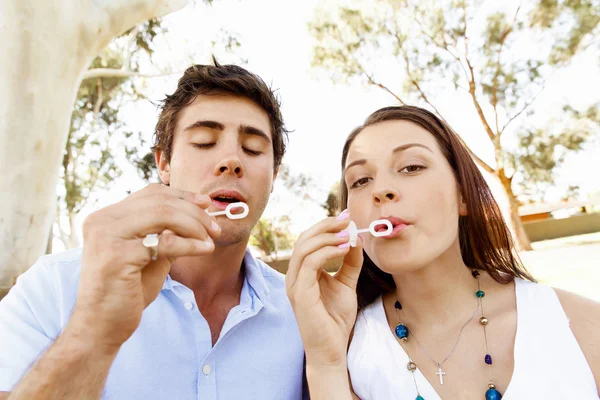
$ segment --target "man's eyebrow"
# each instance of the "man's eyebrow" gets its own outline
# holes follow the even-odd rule
[[[188,131],[197,128],[202,128],[202,127],[211,129],[216,130],[222,131],[225,129],[224,125],[216,121],[210,120],[198,120],[184,128],[183,131]]]
[[[271,143],[271,138],[264,132],[260,129],[252,126],[245,125],[241,125],[239,129],[239,134],[253,135],[261,137],[268,142]]]

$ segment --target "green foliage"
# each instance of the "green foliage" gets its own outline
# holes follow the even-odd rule
[[[537,128],[526,129],[518,134],[519,144],[516,150],[509,157],[509,163],[517,172],[515,176],[520,195],[520,202],[529,203],[539,201],[544,201],[546,190],[554,185],[555,179],[556,167],[560,165],[570,153],[583,150],[591,137],[597,138],[600,125],[600,107],[596,105],[581,112],[570,107],[564,107],[565,115],[573,118],[566,119],[561,123],[557,121],[543,129]],[[567,189],[566,196],[571,197],[578,193],[577,188],[572,187]]]
[[[287,215],[278,219],[271,220],[261,219],[253,229],[250,240],[250,244],[260,250],[266,256],[276,255],[278,251],[291,249],[293,244],[294,239],[289,230],[290,219]]]
[[[313,54],[313,66],[328,73],[332,80],[339,82],[359,81],[386,90],[399,101],[424,106],[444,117],[436,105],[436,94],[445,89],[463,91],[471,97],[482,128],[495,148],[495,165],[480,164],[490,172],[500,175],[505,173],[504,163],[516,157],[520,160],[514,165],[523,175],[545,177],[539,170],[541,164],[549,168],[557,168],[564,158],[556,153],[543,153],[547,160],[543,162],[531,156],[511,155],[502,145],[501,136],[509,125],[520,121],[515,130],[523,133],[523,141],[541,132],[539,128],[524,129],[522,115],[534,112],[532,105],[548,79],[555,71],[568,65],[575,56],[586,49],[598,36],[600,20],[600,0],[541,0],[523,3],[517,8],[490,7],[487,16],[481,13],[483,2],[474,0],[419,1],[415,0],[354,1],[354,6],[339,7],[333,11],[318,13],[308,27],[316,42]],[[565,116],[574,121],[582,120],[583,116],[565,112]],[[389,71],[389,66],[395,66],[395,73]]]
[[[322,206],[326,212],[328,217],[332,217],[337,215],[340,211],[341,206],[339,196],[340,185],[338,181],[337,183],[333,185],[328,194],[325,202]]]
[[[137,161],[138,146],[143,143],[139,133],[128,131],[120,119],[119,108],[126,103],[138,100],[142,96],[131,78],[103,77],[83,80],[78,91],[72,114],[68,137],[63,157],[58,203],[59,214],[68,217],[72,231],[65,233],[59,223],[62,238],[66,248],[77,244],[73,229],[74,225],[73,218],[87,203],[94,190],[108,190],[110,186],[122,173],[117,161],[119,155]],[[89,68],[124,69],[137,72],[140,58],[153,54],[152,41],[160,34],[165,32],[157,19],[144,22],[113,41],[102,53],[93,60]]]
[[[600,20],[600,2],[596,0],[539,0],[537,6],[530,14],[530,26],[536,28],[557,33],[549,58],[550,63],[557,65],[568,63],[573,56],[591,44],[588,39],[596,33]]]

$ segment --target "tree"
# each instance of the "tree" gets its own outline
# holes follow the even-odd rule
[[[339,196],[340,185],[337,181],[330,190],[328,194],[325,202],[322,206],[326,212],[328,217],[332,217],[337,215],[340,210],[341,206]]]
[[[583,112],[579,112],[568,106],[564,108],[564,115],[575,114],[575,118],[563,118],[564,122],[554,120],[542,129],[538,128],[523,129],[518,136],[518,145],[513,153],[509,155],[509,164],[514,173],[516,184],[520,194],[519,199],[520,203],[546,202],[546,194],[549,188],[554,186],[557,167],[561,165],[569,153],[580,151],[587,142],[592,132],[598,132],[600,127],[599,120],[600,109],[598,105],[594,105]],[[563,198],[572,198],[578,196],[579,186],[569,186],[566,190]]]
[[[49,231],[55,212],[56,184],[69,129],[69,118],[81,79],[91,62],[111,40],[140,22],[164,15],[184,7],[187,0],[107,0],[103,1],[61,0],[36,1],[30,0],[1,0],[0,34],[5,44],[0,62],[0,92],[4,98],[0,103],[0,139],[3,155],[0,159],[0,169],[5,172],[0,177],[1,206],[0,219],[0,298],[8,291],[17,276],[28,268],[45,250]]]
[[[261,218],[257,224],[253,229],[250,240],[250,244],[258,249],[263,253],[265,257],[273,256],[277,257],[279,251],[291,249],[294,241],[289,229],[290,219],[287,215],[279,218],[270,220]]]
[[[445,119],[440,109],[436,105],[440,90],[453,90],[468,97],[484,134],[494,148],[493,165],[469,150],[478,165],[497,179],[502,184],[510,205],[510,220],[516,239],[522,249],[530,249],[531,245],[523,228],[518,212],[519,203],[513,189],[514,171],[507,171],[507,164],[511,156],[502,139],[507,129],[513,125],[526,112],[534,112],[532,105],[553,73],[569,65],[573,58],[590,46],[597,35],[600,13],[597,0],[540,0],[507,12],[495,9],[483,16],[480,11],[483,2],[475,0],[420,1],[416,0],[379,0],[366,2],[367,7],[360,8],[340,7],[335,14],[321,13],[309,27],[317,42],[314,51],[314,65],[326,69],[335,80],[357,80],[382,89],[394,97],[399,103],[418,102]],[[402,89],[396,89],[398,76],[405,78]],[[396,65],[395,70],[390,72],[380,66]],[[535,55],[528,48],[536,48]]]
[[[121,175],[122,171],[117,162],[119,150],[123,150],[121,155],[126,157],[136,164],[140,164],[137,147],[145,144],[140,134],[133,140],[129,140],[135,133],[126,130],[119,116],[120,106],[138,100],[142,95],[132,76],[103,77],[100,73],[96,76],[84,79],[80,85],[72,114],[70,127],[61,168],[61,179],[59,185],[57,230],[65,248],[79,247],[76,216],[86,204],[95,190],[107,190],[114,181]],[[159,19],[152,19],[141,24],[125,33],[111,43],[92,63],[89,70],[122,71],[139,72],[140,60],[153,54],[152,42],[156,36],[166,33]],[[68,221],[68,229],[63,229],[62,218]]]

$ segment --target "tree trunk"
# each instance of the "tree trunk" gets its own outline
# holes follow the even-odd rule
[[[69,211],[68,217],[69,223],[69,244],[68,248],[71,249],[79,247],[78,232],[76,224],[76,215],[73,211]]]
[[[51,254],[53,249],[53,239],[54,237],[53,232],[53,228],[52,223],[51,225],[48,238],[45,254]]]
[[[0,169],[0,251],[0,299],[10,288],[18,275],[26,270],[45,251],[49,229],[54,218],[56,182],[68,132],[71,111],[82,76],[92,60],[113,38],[140,22],[167,14],[185,6],[188,0],[104,0],[100,1],[80,0],[0,0],[0,36],[3,42],[2,56],[0,60],[0,94],[4,97],[0,104]]]
[[[512,189],[511,179],[507,178],[503,170],[498,170],[497,177],[505,190],[508,200],[508,208],[510,216],[510,220],[509,222],[512,228],[513,237],[519,250],[532,250],[531,244],[519,214],[519,204],[515,195]]]

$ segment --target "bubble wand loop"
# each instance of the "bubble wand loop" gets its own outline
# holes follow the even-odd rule
[[[351,247],[356,247],[359,233],[368,232],[375,237],[382,237],[387,236],[392,233],[393,229],[392,223],[388,220],[384,219],[379,219],[381,220],[376,220],[370,223],[369,228],[362,229],[358,229],[356,224],[351,220],[347,229],[349,233],[350,238],[349,242]],[[386,230],[382,231],[376,231],[374,228],[381,225],[386,225]]]
[[[215,216],[224,215],[228,218],[233,220],[245,218],[249,212],[249,208],[247,204],[243,202],[235,202],[237,203],[232,203],[227,206],[225,210],[206,213],[210,216]],[[239,208],[244,210],[240,213],[233,213],[232,210]]]

